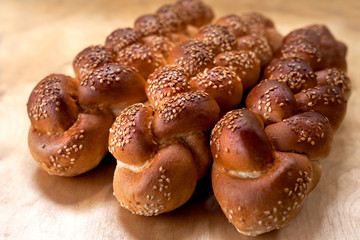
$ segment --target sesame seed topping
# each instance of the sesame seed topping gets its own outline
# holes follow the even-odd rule
[[[184,42],[179,46],[183,52],[183,56],[174,60],[178,65],[182,67],[188,72],[191,77],[195,75],[207,66],[214,64],[214,56],[211,49],[203,42],[199,40],[189,40]]]
[[[121,113],[116,119],[113,125],[109,130],[112,134],[113,132],[113,136],[109,141],[109,150],[112,154],[115,150],[115,146],[123,150],[125,145],[130,142],[131,139],[135,129],[135,118],[136,114],[141,110],[139,109],[145,107],[145,105],[140,103],[141,104],[135,104],[127,108],[121,112]]]
[[[161,118],[168,122],[176,118],[186,107],[187,103],[197,101],[207,97],[208,96],[206,93],[197,91],[199,92],[188,92],[176,95],[168,99],[158,108],[159,116]]]

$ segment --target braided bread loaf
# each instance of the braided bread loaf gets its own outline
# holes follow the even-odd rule
[[[141,17],[136,21],[134,29],[130,28],[118,29],[113,32],[106,38],[105,46],[99,45],[87,47],[76,56],[73,62],[73,67],[76,78],[59,74],[52,74],[41,80],[31,93],[27,105],[28,114],[31,122],[28,140],[31,154],[41,167],[50,174],[65,176],[74,176],[88,171],[97,166],[107,152],[109,130],[114,120],[114,116],[118,116],[125,107],[135,103],[144,102],[146,98],[144,87],[146,78],[157,68],[166,64],[167,60],[167,53],[175,47],[175,42],[188,39],[187,27],[192,24],[192,30],[210,21],[213,17],[212,10],[198,1],[184,0],[175,4],[162,7],[156,15]]]
[[[114,177],[114,194],[123,207],[128,209],[135,214],[150,216],[170,211],[182,205],[189,199],[193,192],[197,181],[204,176],[212,161],[208,140],[208,134],[218,119],[220,110],[221,115],[238,106],[242,100],[243,90],[243,82],[247,91],[256,84],[260,75],[261,63],[256,54],[246,47],[238,49],[238,45],[235,34],[226,26],[218,24],[208,24],[198,29],[192,27],[191,31],[195,38],[176,43],[164,55],[168,65],[159,67],[148,76],[145,89],[150,105],[134,105],[124,110],[116,120],[110,131],[109,142],[110,151],[118,161]],[[163,28],[157,14],[142,16],[135,21],[135,29],[141,30],[146,39],[172,38],[168,28]],[[259,49],[258,54],[263,50],[259,44],[251,45],[251,50]],[[167,12],[172,6],[168,6],[157,11],[162,13]],[[146,26],[146,21],[152,22],[150,30]],[[257,38],[268,44],[263,36]],[[266,45],[270,55],[273,56],[270,47]],[[184,4],[197,1],[180,1]],[[166,121],[160,121],[163,117]]]
[[[141,75],[133,69],[113,63],[97,68],[82,80],[76,79],[60,74],[51,74],[38,83],[30,95],[27,105],[28,113],[31,123],[28,139],[30,152],[42,168],[50,174],[65,176],[74,176],[88,171],[97,166],[107,152],[108,131],[114,119],[111,109],[115,111],[118,107],[140,101],[145,98],[144,87],[145,82]],[[104,76],[100,80],[99,76]]]
[[[40,81],[31,94],[27,105],[31,125],[29,133],[29,148],[35,160],[49,173],[64,176],[74,176],[85,172],[95,167],[109,150],[117,160],[113,184],[115,196],[122,206],[136,214],[150,216],[170,211],[184,204],[193,194],[197,181],[205,175],[213,159],[212,182],[215,196],[229,221],[243,234],[256,235],[282,227],[297,215],[304,200],[320,180],[321,169],[317,159],[326,157],[330,152],[333,135],[340,126],[346,112],[346,104],[350,94],[350,81],[346,74],[346,46],[335,39],[325,26],[313,25],[293,31],[283,38],[271,20],[258,13],[225,16],[212,23],[213,11],[198,0],[180,0],[174,4],[161,6],[155,14],[143,15],[136,19],[133,28],[116,29],[105,39],[105,45],[90,46],[79,53],[73,61],[75,78],[59,74],[53,74]],[[244,102],[247,108],[233,110],[241,107]]]
[[[226,216],[239,232],[247,235],[254,236],[280,228],[296,216],[304,200],[320,180],[321,170],[318,160],[327,156],[330,152],[334,132],[338,130],[345,115],[347,102],[350,94],[350,80],[342,69],[346,68],[344,45],[335,40],[325,26],[315,25],[296,30],[287,35],[275,58],[265,68],[262,76],[263,80],[250,91],[245,100],[247,109],[231,110],[216,124],[211,135],[211,149],[214,159],[212,170],[212,183],[215,196]],[[315,73],[313,69],[320,70]]]
[[[196,182],[204,176],[212,161],[211,153],[208,146],[209,136],[208,132],[219,118],[219,108],[216,101],[203,92],[186,92],[166,99],[157,110],[143,104],[135,104],[125,109],[116,120],[110,130],[109,143],[109,150],[118,161],[114,176],[114,194],[122,206],[139,215],[151,216],[170,211],[184,204],[192,195],[195,189]]]

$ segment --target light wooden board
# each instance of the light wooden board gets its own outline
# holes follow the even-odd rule
[[[238,233],[226,220],[212,194],[208,179],[202,182],[190,202],[176,211],[156,217],[146,217],[136,216],[121,208],[112,194],[112,177],[115,166],[113,158],[109,157],[95,170],[76,178],[64,178],[51,176],[40,170],[32,159],[27,147],[27,134],[29,123],[25,105],[30,92],[37,82],[47,75],[54,72],[73,75],[71,65],[73,57],[82,49],[92,44],[103,43],[106,36],[115,28],[130,26],[137,16],[153,12],[167,1],[145,1],[141,0],[123,1],[118,0],[108,1],[64,1],[58,0],[42,1],[34,0],[12,1],[0,1],[0,239],[249,239]],[[281,32],[286,33],[292,29],[313,23],[326,23],[336,37],[346,42],[349,48],[348,57],[348,73],[352,80],[353,90],[344,124],[335,137],[331,154],[328,158],[322,161],[323,175],[319,185],[307,199],[299,215],[288,226],[255,239],[360,239],[360,168],[359,164],[360,148],[360,103],[359,99],[360,73],[360,0],[334,1],[291,1],[285,0],[269,1],[207,0],[218,16],[231,13],[239,13],[252,10],[259,11],[266,14],[272,18]]]

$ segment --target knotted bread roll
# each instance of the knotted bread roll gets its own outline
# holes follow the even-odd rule
[[[117,160],[117,165],[114,176],[114,194],[122,206],[135,214],[151,216],[170,211],[184,204],[192,195],[195,189],[196,182],[204,176],[212,161],[210,150],[208,144],[209,139],[208,132],[219,118],[219,108],[215,100],[205,93],[201,92],[187,92],[175,95],[164,100],[157,109],[141,104],[135,104],[125,109],[117,118],[110,130],[109,143],[109,150]]]

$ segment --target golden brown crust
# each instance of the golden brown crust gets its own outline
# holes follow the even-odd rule
[[[315,43],[309,42],[301,38],[301,39],[294,40],[289,42],[285,42],[279,51],[278,57],[287,58],[292,58],[296,57],[302,59],[308,63],[312,69],[316,71],[325,67],[326,67],[325,59],[320,49],[319,45]]]
[[[202,41],[209,46],[212,51],[215,55],[228,51],[235,50],[237,49],[237,44],[235,35],[230,31],[230,29],[225,26],[216,24],[207,24],[199,29],[199,32],[196,34],[196,38]]]
[[[333,138],[333,131],[328,119],[320,114],[315,112],[307,112],[298,114],[277,123],[269,125],[265,128],[265,131],[275,148],[280,151],[303,153],[307,155],[311,160],[327,157],[330,152]]]
[[[288,42],[300,40],[304,40],[316,44],[320,42],[320,36],[314,31],[308,28],[298,28],[300,29],[296,29],[287,34],[284,38],[284,42]]]
[[[164,102],[155,113],[152,123],[153,132],[155,136],[161,138],[170,137],[181,134],[192,132],[206,131],[210,130],[212,126],[214,126],[219,117],[219,107],[215,100],[207,94],[203,92],[198,91],[196,92],[188,92],[177,95],[167,99]]]
[[[157,15],[166,26],[169,31],[171,32],[184,33],[186,29],[186,24],[185,19],[182,18],[180,13],[175,5],[166,4],[159,8],[156,13]]]
[[[343,94],[340,89],[334,86],[318,86],[311,89],[304,90],[297,94],[295,96],[297,102],[298,108],[301,112],[315,111],[328,118],[331,125],[333,131],[336,132],[340,126],[345,116],[347,104]]]
[[[107,111],[92,110],[85,113],[80,113],[76,121],[67,131],[56,134],[49,134],[39,131],[33,126],[30,127],[28,138],[29,149],[33,157],[38,163],[40,167],[51,175],[68,176],[75,176],[81,174],[90,170],[97,166],[107,152],[107,148],[108,130],[113,122],[113,118],[111,112]]]
[[[36,85],[31,93],[27,103],[27,109],[30,120],[33,127],[42,133],[46,133],[53,134],[65,131],[72,125],[74,124],[77,119],[79,111],[77,104],[77,80],[68,76],[60,74],[51,74],[43,79]]]
[[[191,152],[182,144],[173,144],[159,150],[150,161],[150,165],[137,172],[130,169],[125,165],[118,163],[115,171],[113,185],[115,196],[121,205],[135,214],[147,216],[152,216],[167,212],[177,208],[184,204],[191,196],[194,192],[197,180],[196,166],[193,161]]]
[[[272,20],[268,18],[262,14],[258,12],[248,12],[240,15],[241,18],[251,27],[260,26],[258,25],[268,28],[274,28],[275,26]]]
[[[211,134],[211,150],[215,160],[219,164],[224,168],[228,170],[240,171],[252,173],[260,172],[266,170],[269,164],[271,164],[273,160],[273,149],[267,137],[264,132],[264,127],[262,121],[253,113],[249,110],[245,109],[239,109],[228,112],[214,127]]]
[[[263,67],[267,65],[271,60],[273,56],[272,50],[271,49],[265,37],[250,35],[246,36],[244,36],[237,39],[238,49],[240,50],[253,51],[256,55],[260,62],[261,67]]]
[[[97,46],[92,46],[88,47],[83,50],[74,58],[73,63],[73,67],[75,74],[77,78],[81,79],[92,72],[94,69],[103,65],[111,63],[115,61],[115,55],[112,51],[112,50],[101,45],[95,45]]]
[[[28,112],[32,125],[29,132],[29,149],[42,168],[52,174],[64,176],[74,176],[94,168],[106,153],[108,140],[109,150],[118,161],[114,177],[114,194],[122,206],[136,214],[150,216],[170,211],[182,205],[192,196],[197,181],[205,175],[214,155],[212,175],[214,192],[227,218],[243,234],[256,235],[282,227],[295,217],[308,193],[315,187],[320,178],[321,170],[317,162],[311,160],[327,156],[330,150],[332,135],[339,127],[346,111],[346,101],[350,94],[350,81],[346,75],[346,45],[336,40],[324,25],[314,25],[292,31],[283,39],[271,20],[259,13],[248,13],[240,15],[229,15],[219,19],[215,24],[209,24],[214,16],[211,9],[198,0],[181,0],[172,5],[164,5],[154,14],[143,15],[135,21],[134,28],[117,29],[108,36],[104,46],[99,45],[86,48],[75,57],[73,67],[77,79],[58,74],[50,75],[36,86],[28,101]],[[239,105],[244,90],[250,90],[257,82],[262,68],[268,64],[275,53],[277,58],[265,68],[262,82],[249,93],[246,100],[247,109],[231,110],[213,128],[209,149],[209,132],[218,119],[219,115]],[[149,100],[146,104],[135,104],[125,109],[114,122],[109,132],[115,110],[145,100],[144,85],[149,75],[145,90]],[[168,62],[175,65],[163,66]]]
[[[110,129],[109,142],[109,150],[115,158],[126,164],[130,164],[135,166],[142,165],[152,157],[153,150],[157,147],[157,143],[153,140],[152,132],[149,126],[149,122],[151,122],[153,114],[153,109],[150,107],[143,104],[135,104],[122,111],[115,121]]]
[[[206,69],[202,72],[198,73],[195,77],[191,78],[189,82],[193,89],[199,90],[208,93],[218,104],[220,108],[223,112],[227,112],[229,110],[234,108],[240,104],[242,98],[243,90],[241,80],[234,71],[226,67],[217,66],[211,69]]]
[[[263,35],[267,40],[270,47],[271,47],[272,51],[274,54],[281,48],[283,40],[283,35],[274,28],[267,28],[263,31],[261,30]]]
[[[170,52],[168,62],[169,64],[178,65],[184,68],[188,73],[190,77],[194,76],[198,73],[202,71],[206,68],[210,68],[214,66],[214,55],[209,47],[203,42],[199,40],[192,39],[184,42],[176,46],[172,52]]]
[[[107,36],[105,43],[105,47],[111,49],[116,53],[117,53],[122,49],[126,47],[135,43],[139,43],[141,38],[140,34],[138,32],[131,28],[120,28],[122,29],[117,29],[112,32],[109,36]]]
[[[145,87],[146,94],[151,104],[157,107],[166,99],[173,96],[177,95],[178,93],[182,93],[190,91],[191,87],[188,82],[188,75],[184,69],[178,66],[172,65],[168,65],[159,68],[154,71],[149,77]]]
[[[297,58],[283,58],[281,59],[275,59],[264,69],[263,76],[264,79],[275,80],[285,83],[295,94],[303,89],[306,89],[314,87],[317,85],[316,76],[311,67],[307,63],[307,62],[301,59]]]
[[[243,91],[249,90],[257,83],[260,75],[261,66],[260,68],[260,62],[255,53],[251,51],[227,51],[216,56],[215,61],[215,65],[227,67],[232,70],[240,77],[243,87]]]
[[[343,93],[346,100],[348,100],[351,94],[351,83],[349,78],[345,72],[336,68],[328,68],[323,70],[322,70],[315,73],[317,78],[317,84],[320,86],[326,86],[326,85],[338,87]]]
[[[214,14],[211,8],[203,4],[201,1],[197,0],[179,0],[175,5],[182,19],[188,24],[195,25],[193,26],[200,27],[210,22],[214,19]]]
[[[326,26],[322,25],[315,24],[303,28],[297,29],[289,33],[284,39],[285,43],[294,42],[306,42],[314,46],[321,55],[321,60],[318,64],[314,63],[311,64],[315,71],[327,67],[335,67],[341,69],[345,71],[347,67],[345,58],[346,56],[346,46],[342,43],[336,40],[330,32]],[[306,58],[309,62],[310,59],[307,56]]]
[[[235,34],[236,38],[250,34],[250,30],[248,25],[246,21],[242,18],[239,16],[234,14],[230,14],[222,17],[218,19],[215,23],[221,25],[228,27],[231,31]]]
[[[253,112],[259,116],[266,125],[282,121],[284,119],[292,116],[298,112],[297,108],[296,101],[292,92],[284,83],[273,80],[266,80],[261,82],[252,89],[249,93],[246,99],[246,107]]]
[[[79,88],[79,101],[81,105],[88,106],[98,106],[104,108],[119,108],[127,106],[137,102],[141,102],[145,100],[146,96],[144,91],[145,81],[143,77],[134,69],[129,67],[118,64],[107,64],[96,69],[84,78],[81,82]]]
[[[218,119],[219,108],[215,101],[205,93],[197,92],[181,93],[164,101],[157,109],[141,104],[136,104],[125,109],[116,120],[110,131],[109,142],[109,150],[118,161],[114,177],[114,193],[121,205],[136,214],[150,216],[170,211],[184,204],[191,196],[195,189],[197,180],[204,176],[212,160],[208,144],[208,132]]]
[[[167,59],[169,54],[173,49],[175,46],[175,45],[168,37],[162,36],[151,35],[143,38],[142,39],[142,40],[146,46],[155,51],[160,53]]]
[[[161,53],[155,51],[147,46],[142,44],[136,43],[131,45],[120,50],[117,56],[116,61],[121,64],[137,69],[144,78],[146,80],[151,73],[157,68],[166,64],[166,61],[164,57]]]
[[[275,152],[275,159],[273,165],[270,170],[260,177],[252,178],[243,178],[232,175],[219,163],[215,160],[212,170],[212,183],[215,196],[227,218],[237,229],[240,233],[251,236],[254,236],[277,229],[281,228],[296,216],[305,198],[310,191],[310,187],[312,180],[312,167],[310,162],[306,156],[295,153],[289,153]]]
[[[152,35],[164,35],[168,34],[169,30],[166,26],[164,22],[164,19],[160,18],[159,17],[158,15],[154,14],[147,14],[139,17],[135,20],[134,25],[134,30],[138,32],[139,33],[141,37]]]
[[[186,135],[182,137],[181,138],[191,152],[194,158],[194,161],[197,167],[197,172],[198,180],[202,179],[204,177],[208,170],[213,160],[209,146],[209,132],[199,132],[187,135]]]

